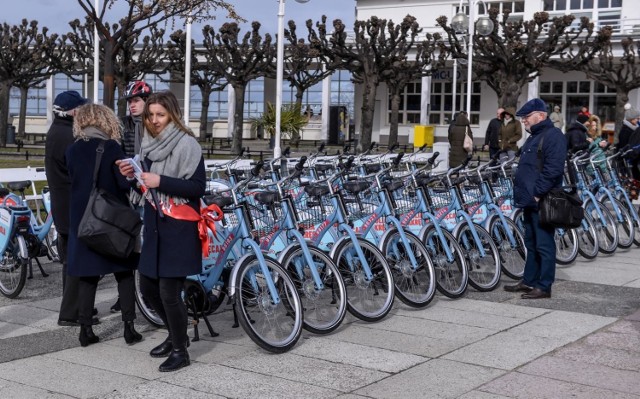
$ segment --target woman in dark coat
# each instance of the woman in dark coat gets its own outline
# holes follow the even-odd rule
[[[467,117],[464,113],[460,113],[455,120],[453,127],[449,130],[448,139],[450,144],[449,155],[449,167],[452,168],[461,165],[467,158],[468,154],[464,148],[465,131],[466,131],[473,140],[473,135],[471,130],[469,121]]]
[[[139,267],[141,291],[145,299],[162,319],[169,331],[168,338],[149,353],[153,357],[170,357],[158,367],[160,371],[173,371],[189,365],[187,326],[187,310],[182,298],[183,286],[186,276],[200,273],[202,266],[202,252],[198,229],[200,199],[205,193],[206,177],[201,148],[191,132],[182,122],[182,117],[177,98],[171,92],[157,92],[148,97],[143,117],[145,131],[141,146],[141,152],[148,171],[139,175],[139,180],[148,189],[155,190],[164,216],[162,219],[149,194],[132,196],[132,202],[144,205],[144,231],[142,252]],[[131,179],[134,175],[133,168],[122,161],[119,165],[121,173]]]
[[[68,275],[79,277],[79,319],[81,326],[79,339],[82,347],[100,341],[93,332],[91,324],[97,286],[100,276],[113,273],[118,283],[118,289],[122,307],[122,319],[124,323],[124,339],[129,344],[139,342],[143,337],[135,331],[133,324],[135,317],[135,303],[134,270],[138,260],[138,255],[134,253],[129,259],[121,260],[108,258],[93,251],[77,238],[79,225],[88,202],[93,183],[93,173],[97,155],[96,150],[100,142],[104,142],[104,150],[100,164],[96,185],[120,199],[124,204],[128,204],[127,194],[129,190],[129,184],[119,171],[115,161],[124,158],[119,142],[120,134],[119,121],[111,109],[102,105],[88,104],[77,109],[73,129],[76,140],[68,149],[66,156],[71,184],[70,218],[68,252]]]

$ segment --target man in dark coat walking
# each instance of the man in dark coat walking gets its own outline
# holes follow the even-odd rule
[[[527,251],[523,280],[513,285],[508,285],[503,288],[510,292],[524,292],[521,297],[525,299],[551,298],[551,286],[555,279],[555,264],[556,247],[554,237],[555,231],[553,227],[542,226],[539,219],[538,202],[553,189],[561,186],[566,156],[566,141],[562,131],[554,126],[552,121],[547,118],[547,106],[543,100],[535,98],[526,103],[516,114],[522,121],[526,130],[531,134],[522,147],[514,184],[514,194],[515,206],[524,209],[525,244]]]
[[[578,115],[575,122],[568,128],[565,136],[567,143],[567,150],[571,151],[575,149],[585,149],[588,147],[587,136],[587,132],[588,130],[585,124],[588,123],[589,119],[586,115]]]
[[[69,230],[69,209],[71,190],[71,185],[68,173],[65,154],[68,147],[74,142],[73,133],[73,118],[76,108],[87,103],[88,100],[75,91],[66,91],[59,94],[54,100],[53,109],[54,119],[47,133],[45,145],[45,168],[50,195],[52,216],[57,233],[57,248],[62,265],[63,283],[63,297],[60,310],[58,325],[77,325],[78,315],[78,278],[67,276],[67,246]]]
[[[496,112],[496,118],[494,118],[490,121],[486,131],[484,144],[483,148],[485,151],[488,147],[490,158],[492,158],[500,151],[500,132],[502,124],[502,114],[505,110],[503,108],[499,108]]]

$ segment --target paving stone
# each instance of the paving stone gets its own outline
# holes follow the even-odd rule
[[[636,335],[624,334],[602,331],[591,335],[585,338],[585,342],[590,345],[607,347],[617,349],[625,350],[631,352],[640,354],[640,336]]]
[[[438,304],[445,308],[449,308],[482,314],[494,315],[527,320],[540,316],[548,312],[548,310],[529,307],[520,306],[508,303],[499,303],[482,300],[477,300],[465,298],[462,298],[451,301],[439,301]]]
[[[477,389],[486,392],[521,399],[564,399],[569,398],[592,399],[637,399],[636,395],[607,390],[575,383],[572,383],[550,378],[529,375],[517,372],[512,372],[494,380]]]
[[[4,379],[16,382],[32,387],[80,398],[89,398],[109,393],[117,389],[135,385],[145,381],[139,378],[68,362],[45,356],[38,356],[6,363],[0,364],[0,374]]]
[[[603,365],[617,369],[640,372],[640,357],[637,352],[631,352],[619,349],[615,349],[601,346],[595,346],[587,344],[583,340],[582,342],[564,347],[553,353],[553,356],[562,358],[580,363],[586,363]]]
[[[606,328],[606,331],[611,332],[625,334],[640,335],[640,321],[634,321],[627,318],[615,323]]]
[[[101,397],[105,399],[145,399],[149,398],[160,399],[174,399],[178,398],[201,399],[225,399],[225,397],[206,392],[198,391],[197,387],[189,388],[178,386],[157,381],[150,381],[135,386],[119,389],[112,393]]]
[[[500,369],[507,370],[512,370],[537,358],[565,344],[565,341],[557,338],[539,337],[520,332],[507,331],[499,333],[469,345],[443,356],[444,360],[445,359]]]
[[[477,390],[473,390],[473,391],[468,392],[458,398],[461,399],[507,399],[511,397],[507,396],[506,396],[490,393],[485,392]]]
[[[408,398],[429,397],[456,398],[465,393],[503,374],[503,371],[495,369],[446,360],[434,359],[403,372],[356,391],[353,393],[378,398]]]
[[[579,384],[586,385],[612,391],[623,392],[631,394],[640,395],[640,373],[634,371],[620,370],[597,364],[583,363],[553,356],[546,356],[536,360],[529,364],[522,367],[519,371],[523,373],[556,379]]]
[[[58,316],[58,312],[38,308],[23,304],[21,305],[17,305],[0,307],[0,321],[32,327],[41,330],[39,331],[51,329],[60,328],[57,324]]]
[[[12,338],[13,337],[20,337],[26,335],[39,333],[44,331],[43,329],[10,322],[6,321],[2,321],[0,324],[0,339]]]
[[[616,321],[616,319],[585,314],[572,312],[554,311],[529,321],[511,329],[511,332],[526,334],[540,337],[559,338],[565,340],[566,343],[574,341],[588,334]]]
[[[640,322],[640,309],[635,312],[625,317],[625,319],[631,321],[635,321]]]
[[[1,379],[0,380],[0,397],[14,399],[31,399],[35,398],[42,399],[69,399],[74,397],[58,393],[51,392],[41,389],[31,387],[18,383]]]
[[[197,368],[189,367],[161,378],[160,381],[175,385],[191,388],[197,386],[199,391],[212,393],[218,395],[231,398],[245,398],[250,397],[272,399],[299,398],[303,399],[314,398],[333,398],[338,395],[340,391],[315,386],[269,375],[266,369],[259,373],[250,372],[219,365],[205,365]]]

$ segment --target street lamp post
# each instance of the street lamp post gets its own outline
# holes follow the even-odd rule
[[[466,108],[467,116],[471,119],[471,103],[472,81],[473,38],[476,28],[477,23],[478,33],[483,36],[487,36],[493,32],[494,24],[488,16],[483,14],[475,23],[475,9],[478,2],[483,4],[486,14],[487,10],[486,4],[481,0],[468,0],[469,17],[461,10],[452,18],[451,27],[457,32],[462,32],[467,31],[469,36],[467,52],[467,89]],[[462,9],[462,0],[461,0],[459,8]]]
[[[282,90],[284,70],[284,27],[285,5],[285,0],[279,0],[278,24],[277,43],[277,62],[276,93],[276,102],[275,129],[274,158],[277,158],[281,156],[281,122],[282,100]],[[294,0],[299,3],[306,3],[311,0]]]

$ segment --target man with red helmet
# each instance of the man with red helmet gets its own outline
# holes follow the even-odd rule
[[[124,94],[129,109],[130,115],[126,116],[121,119],[123,124],[122,141],[122,147],[124,152],[127,157],[132,157],[139,153],[140,145],[143,133],[142,114],[144,110],[146,98],[153,92],[152,88],[148,84],[141,80],[137,80],[128,84]]]

